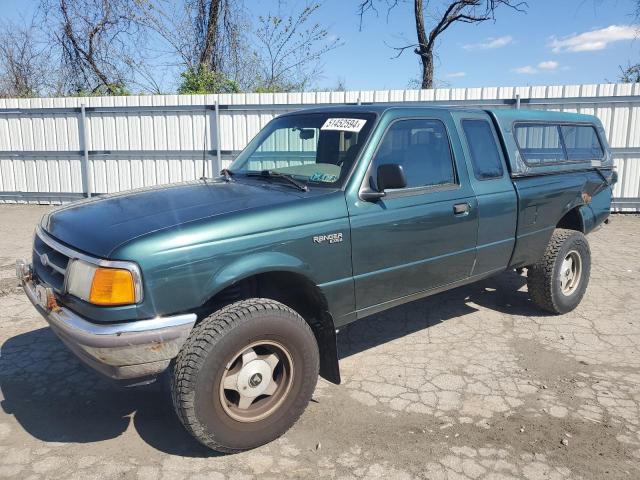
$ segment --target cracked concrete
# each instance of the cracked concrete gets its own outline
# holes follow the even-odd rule
[[[0,401],[0,477],[27,479],[57,478],[180,479],[236,480],[257,478],[414,479],[545,479],[640,478],[640,350],[639,288],[640,252],[634,242],[640,234],[640,217],[616,216],[612,224],[589,236],[593,255],[592,275],[587,295],[578,309],[561,317],[549,316],[536,309],[528,299],[524,277],[511,273],[409,304],[358,322],[341,331],[339,341],[344,384],[338,387],[321,381],[304,416],[283,438],[254,451],[228,456],[214,455],[187,436],[172,411],[165,393],[159,385],[122,390],[84,369],[53,335],[12,279],[14,258],[29,256],[33,224],[49,207],[5,206],[0,207]]]

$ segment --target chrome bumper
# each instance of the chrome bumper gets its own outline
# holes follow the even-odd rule
[[[118,380],[128,380],[151,377],[165,370],[185,342],[196,320],[196,314],[188,314],[113,324],[99,324],[88,321],[67,308],[57,305],[53,292],[49,287],[39,284],[33,279],[30,265],[25,261],[20,260],[16,262],[16,274],[28,298],[49,324],[58,337],[87,365],[110,378]]]

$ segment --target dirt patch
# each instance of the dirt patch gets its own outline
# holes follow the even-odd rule
[[[4,296],[17,293],[22,292],[22,288],[19,283],[14,274],[12,278],[0,278],[0,297],[4,297]]]
[[[575,389],[577,381],[585,379],[585,374],[592,372],[592,367],[586,362],[576,360],[558,351],[545,348],[540,343],[530,340],[514,339],[511,344],[518,357],[518,363],[522,368],[521,375],[534,379],[539,384],[547,387],[558,393],[570,394]]]
[[[443,459],[458,447],[459,451],[469,450],[476,460],[486,454],[485,460],[509,458],[507,463],[516,469],[507,473],[516,474],[537,458],[543,458],[546,465],[570,469],[573,475],[591,479],[599,478],[616,479],[640,478],[640,466],[631,446],[619,442],[615,437],[624,432],[624,426],[611,424],[606,420],[600,424],[574,418],[560,419],[545,415],[534,417],[526,405],[508,416],[490,419],[484,427],[471,424],[451,424],[431,416],[406,413],[395,415],[380,407],[366,408],[347,397],[345,391],[333,386],[335,396],[331,400],[312,403],[302,420],[288,436],[296,444],[306,446],[304,455],[315,456],[315,445],[322,444],[323,454],[338,456],[354,444],[360,444],[364,452],[376,450],[375,461],[396,464],[419,476],[424,474],[425,458]],[[351,418],[348,426],[336,418],[335,411],[340,411],[340,417]],[[386,445],[384,449],[378,448],[382,444]]]

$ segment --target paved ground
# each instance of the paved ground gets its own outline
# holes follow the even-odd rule
[[[509,274],[426,299],[356,323],[341,333],[340,346],[344,383],[340,388],[321,381],[311,404],[297,425],[280,440],[254,451],[232,456],[215,456],[185,434],[158,387],[122,391],[83,369],[44,325],[12,280],[14,258],[29,255],[32,228],[45,207],[0,206],[0,399],[0,476],[24,479],[52,478],[211,479],[289,478],[564,479],[640,478],[640,298],[638,294],[640,266],[640,217],[616,217],[613,224],[590,236],[594,260],[590,288],[580,308],[562,317],[544,316],[529,303],[523,277]]]

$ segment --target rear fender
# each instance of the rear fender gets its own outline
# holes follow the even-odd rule
[[[589,202],[579,208],[579,212],[582,219],[582,231],[586,234],[592,231],[607,219],[610,213],[612,194],[611,188],[608,187],[601,190],[588,200]]]

